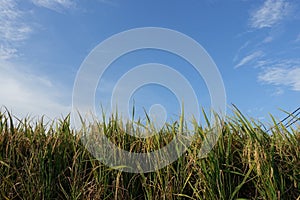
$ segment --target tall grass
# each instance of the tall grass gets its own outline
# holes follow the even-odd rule
[[[134,174],[119,171],[106,166],[94,158],[85,148],[80,139],[80,135],[70,128],[70,116],[47,125],[43,120],[33,121],[26,118],[16,122],[8,111],[0,112],[0,199],[157,199],[300,199],[300,128],[288,129],[274,120],[274,126],[268,134],[260,124],[243,116],[239,111],[235,109],[235,114],[219,122],[220,132],[219,140],[210,153],[204,159],[198,156],[203,139],[210,129],[199,124],[196,128],[195,138],[185,154],[173,163],[155,172]],[[142,139],[130,136],[125,132],[138,130],[132,128],[132,122],[123,122],[113,115],[107,123],[103,122],[97,124],[98,129],[106,134],[117,145],[124,149],[136,152],[146,152],[157,149],[166,144],[182,129],[182,124],[177,122],[168,125],[154,136],[147,139]]]

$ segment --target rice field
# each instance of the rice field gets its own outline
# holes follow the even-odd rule
[[[203,140],[210,129],[210,121],[208,120],[203,124],[195,125],[195,138],[185,154],[171,164],[155,172],[143,173],[129,173],[109,168],[93,157],[85,148],[78,133],[70,127],[70,116],[51,122],[46,122],[42,119],[38,120],[31,120],[30,118],[18,119],[5,110],[0,111],[0,199],[150,199],[248,199],[300,199],[300,135],[299,122],[288,128],[274,120],[272,125],[263,125],[258,121],[247,118],[236,108],[234,114],[218,121],[220,136],[217,143],[205,158],[199,158],[198,154]],[[106,122],[94,123],[113,142],[123,149],[134,152],[145,152],[159,148],[165,145],[177,134],[183,129],[184,123],[175,122],[166,126],[152,137],[146,139],[136,138],[125,133],[134,122],[123,122],[115,114]],[[265,130],[271,128],[269,132]]]

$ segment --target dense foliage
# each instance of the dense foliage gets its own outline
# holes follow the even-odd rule
[[[203,138],[209,129],[209,122],[204,126],[197,125],[195,134],[196,138],[186,153],[175,162],[155,172],[134,174],[108,168],[92,156],[84,147],[79,136],[70,126],[70,116],[47,125],[43,120],[15,119],[8,111],[0,112],[0,199],[156,199],[300,199],[300,132],[296,125],[293,129],[288,129],[274,121],[274,126],[268,133],[259,122],[248,120],[237,109],[234,115],[223,120],[219,120],[220,134],[219,140],[210,153],[204,158],[199,158],[198,154]],[[113,115],[107,123],[102,122],[97,125],[111,140],[125,149],[142,152],[164,145],[182,128],[180,123],[169,124],[152,138],[142,140],[126,134],[126,128],[131,122],[124,123]]]

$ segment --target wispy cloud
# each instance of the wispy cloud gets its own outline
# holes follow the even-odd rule
[[[251,13],[250,22],[250,26],[253,28],[258,28],[258,29],[267,27],[271,27],[279,23],[284,17],[288,15],[291,6],[290,3],[284,0],[266,0],[262,6],[253,12]]]
[[[31,71],[27,64],[21,65],[15,63],[12,58],[18,57],[19,55],[18,49],[30,36],[33,31],[32,27],[28,21],[26,21],[27,13],[20,8],[19,1],[13,0],[0,0],[0,91],[1,89],[0,98],[0,108],[5,105],[8,109],[13,111],[13,113],[20,117],[24,117],[24,115],[29,114],[36,116],[46,115],[51,118],[57,117],[60,113],[65,114],[70,111],[70,107],[66,102],[64,92],[61,92],[62,88],[58,86],[49,79],[39,74],[38,75]],[[57,1],[65,5],[65,1]],[[23,71],[22,69],[25,69],[29,71]]]
[[[262,83],[273,85],[275,91],[272,95],[276,96],[284,93],[284,89],[288,88],[295,91],[300,91],[300,61],[292,58],[286,59],[291,51],[291,48],[285,49],[283,57],[273,57],[272,53],[273,49],[267,48],[270,46],[265,43],[270,43],[275,41],[286,32],[281,26],[276,26],[291,18],[292,14],[295,10],[296,5],[292,1],[284,0],[265,0],[264,3],[250,14],[249,22],[249,26],[254,29],[271,28],[266,30],[258,30],[260,31],[258,35],[259,41],[253,42],[252,50],[250,49],[252,53],[240,60],[240,62],[234,67],[237,68],[250,63],[251,63],[253,67],[258,68],[260,71],[258,75],[258,81]],[[300,33],[299,36],[295,37],[295,42],[300,41]],[[258,48],[265,52],[257,51]]]
[[[76,4],[75,3],[74,1],[70,0],[32,0],[32,1],[35,5],[47,8],[53,10],[57,12],[61,12],[62,10],[67,9],[74,8]]]
[[[236,64],[234,68],[238,68],[249,63],[258,58],[263,56],[263,52],[261,51],[256,51],[251,54],[247,56],[240,60],[240,61],[237,65]]]
[[[9,59],[17,55],[17,49],[14,47],[16,46],[18,42],[22,41],[28,38],[29,35],[32,31],[31,27],[24,22],[23,23],[24,12],[19,9],[17,4],[16,1],[12,0],[1,0],[0,3],[0,59]]]
[[[117,6],[119,4],[114,0],[97,0],[98,2],[109,5],[113,6]]]
[[[283,94],[284,94],[284,90],[280,87],[277,87],[273,93],[272,96],[279,96]]]
[[[8,47],[1,44],[0,47],[0,60],[7,60],[16,56],[17,50],[18,49]]]
[[[233,62],[235,62],[239,59],[239,55],[241,51],[249,46],[250,42],[251,41],[246,41],[238,50],[234,58],[233,57]]]
[[[60,87],[55,84],[46,77],[42,77],[31,72],[21,71],[19,66],[10,62],[4,61],[0,61],[0,86],[1,90],[0,97],[0,107],[4,105],[16,115],[19,117],[25,117],[25,115],[29,114],[32,116],[39,116],[44,115],[52,119],[59,116],[60,114],[64,114],[70,112],[70,107],[67,103],[63,103],[65,98],[64,93]]]
[[[273,41],[274,39],[275,38],[271,36],[267,36],[263,41],[262,43],[269,43]]]
[[[278,86],[286,86],[291,87],[292,90],[296,91],[300,91],[300,65],[299,67],[287,68],[273,67],[265,69],[258,77],[258,80],[264,83],[270,84]]]

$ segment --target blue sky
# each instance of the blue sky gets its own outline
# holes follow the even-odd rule
[[[70,112],[72,104],[72,91],[77,72],[86,57],[99,43],[113,35],[133,28],[150,27],[162,27],[178,31],[192,38],[204,47],[216,64],[222,76],[227,96],[227,103],[230,109],[232,103],[238,106],[243,113],[249,116],[263,120],[267,119],[270,112],[280,119],[285,115],[278,108],[291,111],[300,106],[300,2],[296,0],[233,0],[229,1],[213,0],[198,1],[194,0],[154,1],[122,0],[23,0],[0,0],[0,105],[5,105],[17,116],[22,117],[28,115],[45,115],[52,119]],[[190,81],[196,92],[200,106],[209,107],[210,100],[208,91],[201,77],[197,77],[192,69],[188,69],[188,64],[181,59],[173,55],[153,50],[146,50],[139,52],[134,52],[116,61],[106,73],[98,86],[95,98],[97,103],[108,106],[110,93],[118,79],[127,71],[136,65],[152,62],[168,64],[181,72]],[[147,85],[134,93],[133,99],[140,112],[144,106],[147,110],[152,104],[159,103],[164,104],[168,113],[175,114],[179,111],[178,102],[172,93],[165,88],[155,85]]]

